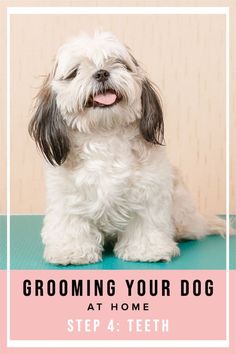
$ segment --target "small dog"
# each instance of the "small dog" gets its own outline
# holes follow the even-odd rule
[[[175,168],[169,162],[165,154],[163,113],[160,100],[153,86],[127,47],[120,43],[114,35],[104,32],[100,32],[91,37],[84,35],[65,44],[59,49],[54,67],[44,83],[37,97],[35,113],[29,125],[29,131],[48,162],[46,171],[47,178],[48,205],[42,232],[42,239],[45,246],[44,257],[46,261],[63,265],[95,263],[101,260],[104,242],[108,236],[115,240],[114,253],[123,260],[153,262],[162,260],[170,261],[172,257],[179,255],[178,240],[185,239],[199,239],[207,234],[225,232],[225,223],[214,216],[211,220],[204,218],[196,209],[189,194]]]

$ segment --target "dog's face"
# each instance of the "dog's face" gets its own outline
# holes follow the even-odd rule
[[[144,139],[152,143],[161,143],[163,139],[163,118],[159,99],[155,91],[138,64],[126,47],[119,42],[111,33],[96,33],[93,37],[83,36],[65,44],[59,49],[53,71],[47,78],[38,96],[36,111],[30,123],[29,130],[48,161],[53,164],[62,164],[65,160],[70,149],[70,143],[68,135],[68,127],[83,133],[107,131],[119,126],[125,127],[137,120],[140,126],[140,132]]]
[[[92,129],[107,129],[111,128],[115,125],[126,125],[132,122],[140,115],[141,105],[140,101],[141,93],[141,80],[140,69],[133,61],[126,48],[113,36],[107,33],[101,33],[91,37],[83,37],[75,40],[61,47],[58,53],[57,60],[57,65],[52,83],[52,88],[56,96],[57,104],[66,122],[81,131],[88,132]]]

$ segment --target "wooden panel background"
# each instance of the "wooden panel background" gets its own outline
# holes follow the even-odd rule
[[[134,55],[143,66],[149,76],[159,87],[164,104],[165,118],[166,142],[170,159],[180,170],[200,210],[209,213],[225,213],[225,16],[219,15],[88,15],[13,15],[11,22],[11,185],[11,213],[43,213],[45,206],[44,163],[28,135],[27,128],[31,114],[33,98],[36,94],[42,80],[40,76],[49,72],[57,49],[65,40],[84,31],[92,33],[96,28],[112,31],[131,48]],[[235,148],[232,152],[232,181],[231,185],[232,213],[236,213],[234,179],[235,181]],[[232,103],[231,111],[235,124],[235,103]],[[2,141],[2,155],[5,150],[5,136],[3,132]],[[4,197],[1,203],[1,213],[5,212]],[[1,183],[3,197],[7,185]],[[117,1],[115,5],[123,5],[122,1]],[[157,2],[150,2],[153,6],[161,4]],[[2,128],[6,127],[3,121]],[[231,143],[235,146],[235,140]],[[174,5],[173,0],[170,5]]]

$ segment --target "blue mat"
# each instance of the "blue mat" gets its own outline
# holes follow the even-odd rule
[[[226,240],[217,235],[209,236],[202,240],[198,241],[188,241],[180,244],[181,253],[180,257],[174,258],[170,263],[127,262],[123,261],[114,257],[112,249],[108,247],[104,252],[103,257],[103,261],[96,264],[77,266],[59,266],[46,263],[43,259],[43,246],[41,241],[40,234],[43,219],[42,215],[15,215],[11,217],[11,244],[10,249],[11,269],[55,269],[60,270],[65,269],[94,270],[98,269],[111,270],[121,270],[125,269],[134,270],[145,270],[158,269],[162,270],[173,269],[225,269],[226,265]],[[0,216],[0,229],[1,233],[0,244],[1,251],[0,266],[1,269],[6,269],[6,216]],[[230,237],[230,269],[236,269],[236,237]],[[236,216],[231,216],[232,224],[236,225]]]

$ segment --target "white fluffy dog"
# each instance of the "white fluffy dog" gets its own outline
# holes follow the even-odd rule
[[[198,213],[189,194],[177,173],[167,159],[163,142],[164,126],[160,101],[154,88],[128,49],[111,34],[102,32],[96,33],[93,37],[83,36],[65,44],[59,49],[53,71],[47,78],[38,96],[36,110],[28,128],[47,161],[47,179],[48,205],[41,237],[45,246],[44,256],[47,262],[62,264],[82,264],[98,262],[101,258],[105,239],[109,236],[115,239],[114,253],[121,259],[131,261],[167,261],[180,254],[176,241],[183,239],[198,239],[209,233],[224,231],[224,225],[217,217],[209,221]]]

